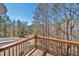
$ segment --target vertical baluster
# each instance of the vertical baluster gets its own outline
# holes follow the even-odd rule
[[[71,43],[70,47],[71,45],[70,52],[70,56],[72,56],[72,48],[73,50],[72,46],[73,46]]]
[[[72,48],[72,45],[70,43],[70,57],[72,54],[72,50],[71,52]]]
[[[77,56],[79,56],[79,46],[77,44]]]
[[[8,51],[10,57],[10,47],[8,50]]]
[[[59,55],[59,50],[58,52],[59,48],[59,42],[57,42],[57,52]]]
[[[24,48],[25,41],[23,44],[23,55],[26,55],[24,54],[25,50],[25,46]]]
[[[30,45],[28,43],[29,49],[30,52]],[[29,42],[29,41],[28,40],[28,42]]]
[[[65,44],[64,49],[64,55],[66,55],[66,48],[67,44]]]
[[[22,54],[22,42],[20,46],[21,56]]]
[[[29,48],[29,44],[27,44],[27,49],[28,47],[27,51],[28,53],[30,46]],[[26,43],[27,43],[27,42],[26,41]]]
[[[12,49],[12,54],[14,57],[14,46]]]
[[[59,50],[58,46],[59,48],[59,42],[57,42],[57,53],[59,54],[58,48]]]
[[[65,43],[63,43],[63,54],[65,57]]]
[[[67,44],[66,43],[62,43],[64,44],[63,54],[65,57],[66,53],[66,48]]]
[[[60,45],[61,45],[61,56],[62,54],[62,48],[63,50],[62,41]]]
[[[37,35],[35,35],[35,46],[37,50]]]
[[[25,43],[24,41],[23,48],[24,46],[23,52],[24,50],[24,56],[26,54],[25,51],[26,53],[26,48]]]
[[[59,55],[61,55],[61,44],[60,46],[61,42],[59,42],[59,48],[58,52],[59,50]]]
[[[57,49],[58,55],[60,53],[59,50],[59,42],[56,43],[58,43],[57,45]]]
[[[73,56],[75,56],[75,45],[73,45]]]
[[[24,49],[23,51],[24,47],[23,48],[24,41],[22,44],[22,55],[24,55]]]
[[[28,43],[29,49],[30,52],[30,45]],[[29,42],[29,41],[28,40],[28,42]]]
[[[17,55],[17,45],[16,47],[16,57]]]
[[[58,51],[57,49],[59,55],[60,53],[60,42],[58,42]]]
[[[52,40],[51,42],[53,45],[50,46],[52,46],[52,50],[55,51],[54,47],[54,43]]]
[[[20,43],[18,47],[19,47],[19,57],[20,55]]]
[[[26,41],[25,43],[25,51],[27,54],[26,50],[27,52]]]
[[[59,55],[59,50],[58,52],[59,48],[59,42],[57,42],[57,52]]]
[[[24,49],[23,44],[25,42],[21,43],[21,55],[23,55],[23,47]]]
[[[0,55],[1,57],[1,53],[0,51]]]
[[[4,56],[6,56],[6,51],[4,49]]]
[[[55,56],[56,54],[55,43],[55,41],[53,41],[54,49],[53,51],[55,51]]]
[[[42,40],[40,40],[38,41],[39,45],[37,46],[40,46],[42,50]]]
[[[60,50],[60,55],[62,55],[62,46],[61,45],[62,43],[60,41],[60,48],[59,52]]]
[[[76,57],[76,46],[74,44],[74,54]]]
[[[55,42],[55,45],[56,49],[55,47],[56,51],[56,56],[58,54],[57,51],[57,42]]]
[[[65,56],[66,54],[66,43],[62,43],[62,47],[63,47],[62,51],[62,55]]]
[[[55,40],[55,44],[56,54],[57,56],[57,42]]]
[[[43,45],[42,40],[38,40],[38,44],[39,42],[38,46],[42,47],[40,48],[43,49]]]
[[[47,50],[47,38],[46,41],[45,45],[46,43],[46,52]]]
[[[0,57],[2,54],[1,55],[2,51],[0,50]]]
[[[50,41],[48,39],[47,43],[48,41],[47,45],[47,49],[49,52],[49,45]]]
[[[59,48],[60,54],[61,56],[62,54],[62,49],[61,42],[59,42],[60,50]]]
[[[69,44],[69,56],[71,56],[71,44]]]
[[[25,44],[25,51],[27,54],[26,50],[27,51],[26,41]]]

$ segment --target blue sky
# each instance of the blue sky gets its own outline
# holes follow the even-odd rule
[[[6,6],[8,11],[7,14],[10,18],[10,19],[14,20],[12,19],[18,20],[18,19],[22,21],[28,21],[29,24],[31,24],[33,20],[34,13],[35,7],[36,9],[36,4],[30,3],[5,3],[5,7]]]

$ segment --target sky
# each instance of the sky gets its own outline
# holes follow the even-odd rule
[[[24,21],[28,21],[29,26],[31,23],[32,25],[32,21],[35,19],[33,19],[34,13],[35,7],[36,9],[36,4],[32,3],[5,3],[5,7],[6,5],[8,12],[7,10],[7,14],[10,18],[10,19],[14,20],[12,19]]]

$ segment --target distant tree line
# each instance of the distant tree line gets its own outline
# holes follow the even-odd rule
[[[27,21],[23,21],[17,20],[13,19],[15,20],[8,19],[10,18],[8,16],[4,17],[0,16],[0,37],[24,37],[24,36],[32,34],[32,29],[30,32],[31,26],[29,26]]]

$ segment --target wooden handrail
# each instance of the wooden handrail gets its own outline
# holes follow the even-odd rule
[[[35,37],[31,37],[29,38],[20,40],[9,44],[5,45],[1,47],[0,48],[0,52],[4,50],[8,49],[12,47],[22,43],[23,42],[29,41],[30,40],[34,38]]]
[[[60,39],[54,38],[49,37],[37,36],[37,39],[42,39],[54,41],[61,42],[65,44],[68,44],[79,45],[79,42],[76,42],[64,40]],[[9,48],[19,44],[26,41],[30,40],[34,38],[36,38],[36,36],[34,37],[35,36],[25,39],[20,40],[10,44],[0,47],[0,50],[8,49]]]
[[[49,37],[37,36],[38,39],[42,39],[54,41],[59,42],[61,42],[65,44],[70,44],[75,45],[79,45],[79,42],[69,41],[61,39],[53,38]]]

